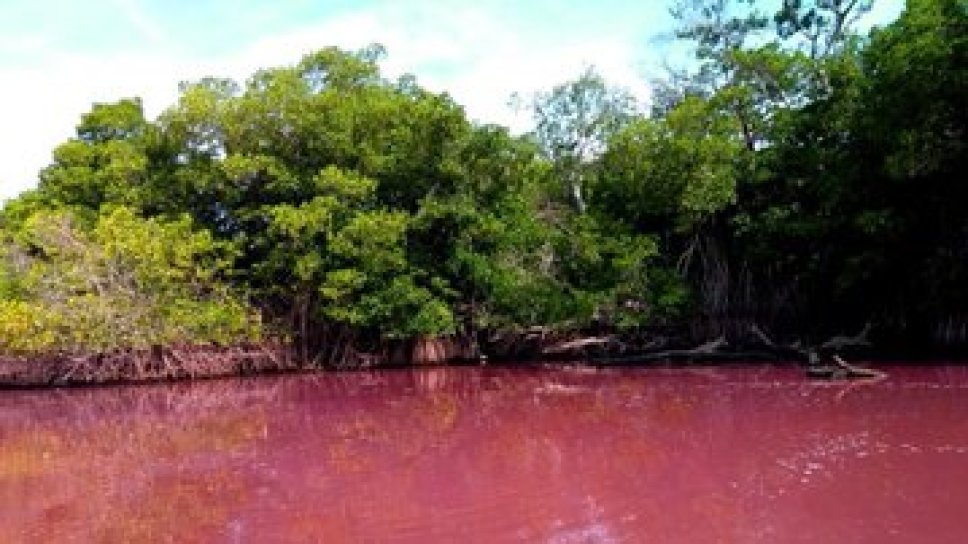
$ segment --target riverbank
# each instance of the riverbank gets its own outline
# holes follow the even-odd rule
[[[883,377],[878,371],[852,365],[847,361],[939,361],[966,360],[966,354],[923,351],[916,357],[884,349],[866,340],[867,327],[856,336],[837,336],[811,347],[775,341],[755,326],[744,335],[722,336],[696,345],[685,333],[667,330],[631,333],[614,331],[550,331],[542,328],[474,336],[426,336],[383,342],[364,351],[360,346],[320,349],[316,356],[301,355],[305,350],[279,341],[228,345],[208,344],[163,346],[140,349],[119,349],[104,353],[84,354],[51,353],[26,356],[0,356],[0,388],[25,388],[174,381],[319,370],[344,370],[473,364],[514,365],[576,365],[586,368],[634,366],[678,366],[700,364],[758,363],[800,366],[808,378],[835,380]]]
[[[176,346],[159,346],[143,349],[122,349],[97,354],[48,354],[22,357],[0,356],[0,388],[22,388],[95,384],[134,383],[211,378],[298,371],[305,367],[291,355],[289,349],[282,345],[272,344],[242,344],[230,346],[206,345]]]

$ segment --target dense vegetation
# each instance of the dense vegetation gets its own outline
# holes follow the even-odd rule
[[[534,98],[535,132],[518,138],[500,126],[472,124],[451,97],[426,91],[411,76],[389,81],[377,69],[383,50],[376,45],[353,53],[329,47],[306,56],[297,65],[260,70],[244,84],[213,78],[182,85],[179,101],[154,120],[145,119],[139,99],[96,105],[81,120],[75,137],[56,148],[37,188],[6,204],[0,216],[0,352],[79,351],[171,343],[233,342],[281,335],[307,359],[335,363],[388,339],[544,328],[575,330],[591,326],[627,330],[688,325],[698,336],[741,335],[754,322],[778,335],[812,338],[872,322],[882,336],[927,344],[964,341],[968,315],[968,188],[963,173],[968,170],[968,8],[963,0],[910,0],[898,21],[861,37],[850,28],[869,1],[785,1],[780,12],[766,16],[745,0],[691,0],[677,4],[678,37],[694,46],[696,60],[656,85],[651,111],[643,113],[623,91],[611,88],[592,71]]]

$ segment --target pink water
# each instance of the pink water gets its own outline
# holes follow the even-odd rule
[[[177,385],[61,391],[0,392],[0,542],[487,542],[673,542],[959,543],[968,541],[968,366],[891,367],[889,380],[871,384],[821,384],[808,382],[796,370],[756,367],[706,369],[586,371],[473,368],[445,368],[219,381]]]

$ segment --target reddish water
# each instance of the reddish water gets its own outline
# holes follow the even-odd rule
[[[892,368],[889,380],[865,385],[810,384],[792,369],[744,368],[583,372],[464,368],[270,378],[150,387],[0,393],[0,542],[557,542],[819,542],[966,542],[968,522],[968,367]]]

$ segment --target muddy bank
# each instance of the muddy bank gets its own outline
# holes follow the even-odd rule
[[[838,379],[883,377],[881,372],[851,365],[843,359],[869,360],[871,344],[866,337],[869,326],[855,336],[837,336],[810,348],[775,341],[755,325],[744,336],[728,338],[725,334],[696,345],[687,336],[653,331],[631,334],[612,331],[554,331],[538,328],[510,333],[467,336],[418,337],[405,340],[383,341],[367,350],[348,345],[338,349],[330,347],[318,350],[316,356],[304,356],[299,348],[282,342],[225,346],[210,345],[160,346],[144,349],[122,349],[100,354],[52,354],[24,357],[0,357],[0,387],[35,387],[92,384],[131,383],[224,377],[318,369],[354,369],[473,363],[577,363],[583,366],[624,366],[762,361],[802,366],[809,378]],[[326,353],[338,353],[338,358],[326,358]]]
[[[298,349],[284,343],[249,344],[227,346],[209,345],[158,346],[142,349],[120,349],[105,353],[83,354],[50,353],[25,356],[0,355],[0,388],[16,388],[171,381],[289,372],[317,369],[351,369],[446,364],[477,360],[477,352],[464,340],[453,337],[420,337],[408,340],[383,343],[379,351],[365,352],[348,347],[341,350],[340,363],[328,363],[322,351],[314,357],[301,356]]]
[[[144,349],[123,349],[105,353],[89,354],[48,354],[25,357],[0,356],[0,387],[32,387],[93,384],[128,383],[236,376],[260,373],[296,371],[304,367],[290,353],[289,349],[281,345],[253,345],[227,346],[205,345],[177,346],[156,346]]]

